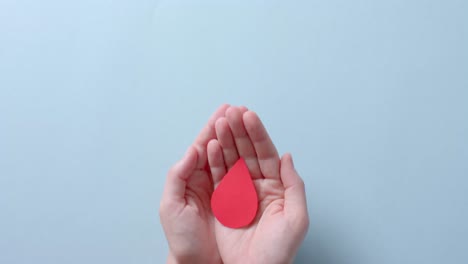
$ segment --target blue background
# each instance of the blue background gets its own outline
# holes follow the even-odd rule
[[[215,109],[223,102],[246,105],[260,114],[280,152],[291,151],[307,187],[311,227],[297,258],[297,263],[354,263],[358,264],[413,263],[468,263],[468,2],[464,0],[326,1],[124,1],[120,0],[54,1],[0,0],[0,263],[162,263],[168,251],[157,212],[166,171],[184,152]]]

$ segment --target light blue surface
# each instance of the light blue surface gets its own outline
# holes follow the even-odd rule
[[[162,263],[168,250],[159,222],[157,211],[166,171],[184,152],[212,112],[222,103],[243,104],[260,113],[281,153],[290,150],[307,186],[311,228],[297,259],[297,263],[338,264],[468,263],[468,2],[464,0],[430,1],[225,1],[57,1],[1,0],[0,5],[0,264],[58,263]]]

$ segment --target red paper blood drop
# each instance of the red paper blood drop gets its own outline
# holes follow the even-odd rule
[[[238,228],[246,226],[252,222],[257,212],[258,204],[257,194],[249,171],[244,160],[241,157],[230,170],[229,170],[213,193],[211,200],[212,211],[219,222],[228,227],[233,228]]]

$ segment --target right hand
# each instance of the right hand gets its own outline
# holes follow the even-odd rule
[[[215,226],[216,238],[220,254],[224,263],[228,264],[247,263],[292,263],[296,253],[308,230],[309,220],[307,209],[304,183],[295,170],[291,155],[287,154],[280,159],[276,149],[261,121],[255,113],[242,108],[230,107],[226,112],[226,117],[222,117],[215,123],[217,139],[212,139],[208,145],[208,158],[215,186],[220,182],[228,170],[232,167],[239,157],[243,157],[251,173],[257,193],[259,205],[257,216],[250,225],[243,228],[235,229],[225,227],[215,219]]]

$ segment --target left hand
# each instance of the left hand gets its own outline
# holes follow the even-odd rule
[[[211,195],[213,191],[212,176],[209,170],[207,170],[207,145],[210,140],[215,138],[215,121],[224,115],[228,105],[222,105],[215,113],[197,138],[192,146],[190,146],[183,158],[171,168],[167,176],[166,184],[160,206],[160,217],[163,228],[169,244],[170,251],[168,259],[168,263],[201,263],[205,264],[216,263],[221,263],[221,259],[219,254],[214,231],[214,218],[211,211],[210,202]]]

